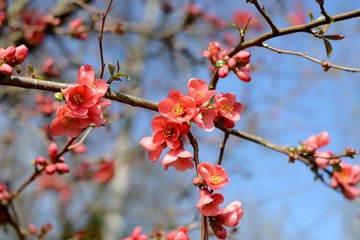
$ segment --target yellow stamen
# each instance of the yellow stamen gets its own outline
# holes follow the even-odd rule
[[[181,105],[180,103],[176,103],[172,110],[172,111],[175,116],[175,117],[182,116],[184,114],[185,110]]]
[[[227,113],[231,113],[233,110],[234,109],[232,105],[231,106],[229,102],[227,102],[223,104],[220,106],[221,109]]]

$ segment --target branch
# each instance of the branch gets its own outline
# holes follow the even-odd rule
[[[264,43],[263,42],[260,46],[268,49],[272,51],[276,52],[280,54],[284,54],[293,55],[299,56],[314,62],[319,64],[323,67],[324,71],[326,71],[331,68],[333,68],[345,71],[352,72],[360,72],[360,68],[351,68],[343,66],[337,65],[316,59],[309,56],[304,53],[292,51],[284,50],[276,48]]]
[[[104,77],[103,76],[104,71],[105,67],[104,59],[103,54],[102,39],[103,37],[104,27],[107,15],[111,7],[113,0],[110,0],[106,10],[103,14],[102,17],[102,21],[100,33],[98,39],[100,52],[101,62],[101,69],[100,78]]]
[[[40,80],[28,77],[16,76],[8,76],[0,75],[0,85],[8,86],[12,86],[31,89],[35,89],[48,91],[53,92],[61,92],[61,90],[66,88],[70,86],[70,84],[54,82],[45,80]],[[105,98],[130,105],[135,107],[139,107],[150,110],[154,111],[158,111],[157,108],[157,102],[152,101],[138,97],[114,91],[108,90],[106,94],[105,93]]]
[[[257,0],[247,0],[247,2],[249,2],[255,5],[255,6],[260,13],[270,26],[272,30],[273,33],[276,34],[280,31],[279,30],[278,28],[274,23],[266,12],[264,6],[262,8],[259,4]]]
[[[232,56],[241,50],[254,46],[259,46],[265,41],[277,37],[287,35],[294,33],[306,32],[310,32],[311,29],[322,25],[330,23],[330,20],[328,20],[324,17],[314,21],[301,25],[284,28],[280,28],[277,33],[272,32],[268,32],[256,38],[240,43],[234,48],[229,52],[228,56]],[[353,18],[360,17],[360,9],[354,11],[348,12],[341,14],[335,15],[331,18],[333,22],[337,22]]]

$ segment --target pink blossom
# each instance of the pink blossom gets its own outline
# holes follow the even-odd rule
[[[239,222],[243,215],[243,211],[241,207],[241,202],[239,201],[233,201],[235,202],[231,202],[225,209],[221,209],[219,212],[219,215],[215,217],[218,219],[222,222],[222,224],[228,227],[232,227],[236,226]]]
[[[230,93],[226,93],[224,94],[220,93],[215,96],[215,108],[218,114],[234,122],[239,120],[240,118],[240,114],[243,108],[242,104],[237,102],[236,101],[236,97],[234,94]]]
[[[165,170],[168,170],[169,167],[173,167],[177,170],[183,172],[188,169],[192,169],[194,167],[193,158],[192,154],[182,148],[181,148],[174,150],[170,150],[164,157],[162,161],[162,165],[163,165]]]
[[[356,197],[360,195],[360,189],[356,188],[356,186],[360,181],[360,165],[356,165],[352,166],[342,161],[340,164],[341,170],[340,172],[334,171],[333,175],[331,179],[331,184],[333,188],[337,188],[340,187],[345,197],[351,200],[356,198]]]
[[[140,142],[140,143],[145,150],[147,150],[148,154],[148,158],[154,162],[156,162],[159,158],[164,147],[153,142],[153,137],[144,137]]]
[[[141,233],[142,232],[142,228],[140,226],[136,226],[138,227],[135,227],[132,233],[129,237],[122,238],[122,240],[146,240],[148,239],[146,235]]]
[[[317,135],[312,135],[304,142],[302,143],[305,145],[312,148],[314,151],[320,148],[329,144],[330,140],[329,134],[325,131],[321,132]]]
[[[78,83],[81,85],[87,85],[95,91],[95,95],[99,97],[99,98],[103,97],[107,90],[108,90],[108,86],[105,81],[101,79],[95,78],[95,73],[93,67],[90,65],[84,65],[79,68],[78,75]]]
[[[173,231],[167,234],[166,236],[166,240],[190,240],[189,236],[188,235],[188,229],[185,227],[180,227],[175,231]]]
[[[197,171],[200,176],[203,180],[203,183],[211,189],[214,190],[218,190],[225,186],[229,181],[226,170],[219,165],[217,165],[213,166],[213,165],[207,162],[201,162],[197,167]]]
[[[98,182],[103,184],[109,182],[113,177],[115,173],[115,165],[114,161],[102,161],[99,166],[95,171],[94,176],[94,180]]]
[[[88,115],[92,123],[93,123],[98,127],[99,127],[105,123],[105,120],[102,113],[111,103],[112,102],[108,99],[100,99],[95,105],[89,108],[89,110]]]
[[[168,118],[172,121],[182,123],[188,121],[190,121],[194,116],[196,112],[196,105],[195,101],[192,97],[186,96],[178,91],[179,90],[174,89],[168,94],[167,98],[161,100],[158,106],[159,111],[163,116]]]
[[[46,116],[48,116],[50,115],[60,107],[60,104],[57,102],[55,102],[53,97],[49,96],[45,96],[41,94],[36,94],[35,97],[36,104],[37,110]]]
[[[249,20],[250,21],[249,26],[250,24],[251,28],[257,30],[255,31],[259,31],[263,29],[263,25],[259,20],[257,16],[253,13],[249,11],[245,10],[238,10],[234,12],[233,17],[233,22],[241,28],[243,28],[246,24]]]
[[[198,126],[204,130],[209,132],[213,130],[214,128],[214,121],[216,117],[216,113],[215,109],[211,108],[199,107],[198,109],[197,107],[197,112],[193,119]]]
[[[182,126],[181,124],[169,121],[168,119],[160,115],[153,117],[152,124],[152,128],[154,132],[153,140],[156,144],[160,145],[164,143],[166,143],[166,145],[172,149],[178,149],[182,144],[181,140],[180,139],[181,134]]]
[[[210,219],[210,226],[214,234],[220,239],[226,239],[227,235],[227,232],[224,226],[220,222],[215,219]]]
[[[332,155],[333,154],[329,151],[325,151],[323,152],[315,152],[316,158],[315,157],[315,162],[318,167],[322,169],[324,169],[326,168],[328,164],[330,159],[329,159]]]
[[[219,56],[221,52],[220,44],[218,42],[214,41],[208,44],[208,50],[203,50],[202,53],[203,56],[209,59],[212,64],[215,65],[215,64],[220,58]]]
[[[81,116],[75,114],[66,106],[68,105],[64,105],[58,109],[57,112],[56,117],[53,121],[50,127],[50,131],[56,136],[60,136],[65,134],[69,136],[70,137],[76,137],[80,135],[83,129],[84,129],[90,125],[91,121],[89,117],[85,115]]]
[[[200,198],[197,203],[196,205],[200,212],[203,216],[216,216],[219,212],[219,204],[223,203],[224,199],[222,195],[218,193],[212,194],[207,190],[205,189],[201,189],[200,192]]]
[[[208,85],[204,80],[193,78],[191,78],[188,83],[188,95],[194,99],[196,104],[199,105],[200,105],[207,102],[209,100],[215,95],[216,91],[214,90],[209,90]]]
[[[97,102],[99,98],[98,96],[94,95],[94,93],[92,89],[87,85],[85,85],[73,84],[73,85],[69,87],[62,91],[62,93],[66,101],[66,103],[69,109],[71,109],[74,114],[81,115],[87,115],[88,112],[90,107],[94,106]]]
[[[85,31],[85,27],[83,23],[83,20],[79,18],[75,18],[77,19],[72,20],[69,25],[69,31],[72,36],[81,40],[87,40],[88,38],[88,36]]]
[[[55,65],[54,59],[50,58],[48,58],[44,61],[42,72],[43,70],[44,75],[51,77],[57,77],[59,74],[59,70]]]

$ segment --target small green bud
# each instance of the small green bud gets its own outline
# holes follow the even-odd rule
[[[58,92],[54,94],[54,98],[58,101],[64,101],[65,99],[61,92]]]

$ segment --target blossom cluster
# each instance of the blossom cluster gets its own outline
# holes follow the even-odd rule
[[[340,168],[338,169],[334,168],[334,171],[331,178],[331,186],[335,189],[339,188],[342,192],[345,197],[351,200],[355,199],[356,197],[360,195],[360,189],[355,187],[360,181],[360,165],[350,165],[337,157],[330,151],[319,152],[318,149],[329,144],[330,140],[329,134],[326,132],[322,132],[317,135],[312,135],[304,142],[302,144],[303,151],[307,154],[314,157],[314,162],[319,168],[324,169],[329,165],[333,166],[336,165]],[[345,155],[350,155],[356,151],[350,148],[349,153],[345,153]]]
[[[15,67],[20,64],[23,63],[26,58],[28,54],[28,49],[25,45],[21,45],[17,47],[11,46],[6,48],[0,48],[0,73],[4,74],[9,75],[12,73],[13,67]]]
[[[161,101],[158,106],[160,114],[153,118],[152,123],[153,136],[144,137],[140,142],[144,149],[148,151],[149,158],[154,162],[158,160],[164,148],[169,147],[170,149],[163,159],[162,164],[166,170],[171,166],[181,172],[194,167],[193,158],[192,154],[184,149],[183,142],[189,132],[191,122],[193,122],[206,131],[213,131],[215,121],[223,123],[227,127],[232,128],[240,118],[240,114],[242,110],[242,104],[236,101],[236,96],[231,93],[218,93],[217,95],[215,90],[209,90],[208,85],[204,80],[193,78],[188,81],[188,96],[175,89],[170,92],[167,97]],[[213,104],[210,102],[213,98]]]
[[[250,63],[249,65],[251,54],[247,51],[242,50],[236,53],[234,56],[230,57],[227,55],[230,50],[221,50],[220,44],[215,41],[208,43],[208,50],[203,50],[202,53],[203,56],[209,59],[213,66],[218,67],[218,74],[221,79],[227,77],[231,69],[236,75],[239,79],[245,82],[251,82],[250,69]]]
[[[190,240],[189,236],[188,235],[188,229],[185,227],[181,226],[176,230],[172,231],[167,234],[165,239],[168,240]],[[148,236],[142,233],[142,228],[139,226],[138,226],[134,228],[132,234],[129,236],[121,239],[124,240],[148,240]],[[162,230],[157,233],[156,233],[152,235],[156,235],[158,238],[156,239],[163,239],[162,237],[166,234]]]
[[[37,156],[35,160],[35,164],[36,166],[40,166],[41,167],[40,171],[44,169],[47,174],[51,175],[55,173],[56,172],[60,174],[66,173],[70,172],[70,170],[66,163],[64,162],[64,158],[60,156],[59,157],[58,149],[57,145],[54,143],[50,143],[49,147],[48,148],[48,153],[49,159],[45,158],[42,156]]]
[[[237,201],[231,202],[225,209],[220,209],[220,204],[222,204],[225,198],[219,193],[213,193],[212,191],[221,189],[223,187],[229,182],[227,175],[226,170],[219,165],[212,166],[212,164],[205,162],[201,162],[197,167],[198,176],[193,181],[194,185],[201,187],[200,193],[200,197],[196,205],[202,215],[209,217],[210,226],[215,234],[218,238],[225,239],[227,235],[225,227],[233,227],[237,225],[243,215],[243,211],[241,207],[241,202]]]
[[[88,128],[90,124],[94,124],[95,126],[99,127],[105,123],[102,113],[111,103],[111,101],[107,99],[106,100],[102,99],[108,89],[106,82],[104,80],[96,78],[92,66],[88,65],[80,66],[78,73],[78,82],[63,90],[62,94],[65,99],[65,105],[62,106],[57,110],[56,117],[50,126],[50,130],[54,135],[59,136],[66,134],[70,137],[76,137],[80,135],[84,128]]]

